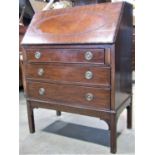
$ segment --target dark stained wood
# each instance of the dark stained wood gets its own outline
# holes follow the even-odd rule
[[[124,109],[131,105],[132,102],[131,101],[132,96],[130,96],[116,109],[115,113],[116,111],[117,116],[116,116],[117,118],[117,120]]]
[[[74,113],[97,117],[106,121],[109,127],[110,133],[110,141],[111,153],[116,153],[117,149],[117,121],[122,111],[127,108],[127,127],[132,128],[132,104],[131,81],[131,59],[132,37],[132,8],[130,4],[123,2],[117,3],[109,3],[97,5],[91,5],[67,9],[47,11],[36,13],[30,25],[22,43],[24,49],[23,53],[24,59],[24,76],[26,80],[25,90],[27,101],[30,132],[34,132],[34,123],[33,108],[43,108],[56,110],[58,117],[61,113],[61,111]],[[93,54],[93,58],[90,60],[85,60],[85,53],[90,50]],[[86,71],[91,71],[93,75],[92,79],[85,79],[85,75]],[[89,94],[93,95],[92,100],[88,101],[85,96]],[[35,57],[35,52],[41,52],[41,57],[37,59]],[[43,69],[43,75],[38,75],[38,69]],[[43,88],[43,94],[39,93],[40,88]]]
[[[31,103],[27,101],[27,105],[28,119],[29,127],[30,133],[34,133],[35,131],[34,117],[33,108],[31,107]]]
[[[130,129],[132,128],[132,107],[133,109],[132,104],[132,97],[130,103],[130,104],[127,108],[127,128]]]
[[[116,153],[117,151],[117,125],[116,114],[111,114],[111,118],[110,122],[111,120],[110,127],[110,139],[111,153]]]
[[[132,47],[132,71],[136,70],[135,69],[135,26],[133,26],[133,35],[132,44],[133,42]]]
[[[128,106],[127,109],[127,128],[130,129],[132,128],[132,106]]]
[[[132,70],[131,66],[132,60],[131,58],[132,48],[132,8],[131,6],[127,4],[128,8],[127,6],[126,9],[124,9],[122,17],[125,20],[122,20],[120,24],[120,28],[118,32],[118,36],[116,40],[115,49],[115,106],[114,108],[116,109],[133,93],[131,92],[132,88]]]
[[[35,14],[32,21],[22,42],[24,44],[79,44],[106,43],[111,43],[115,42],[117,32],[119,23],[119,19],[122,12],[121,12],[123,7],[123,3],[105,3],[98,5],[99,4],[93,5],[83,6],[71,8],[46,11],[40,12]]]
[[[107,65],[111,65],[111,50],[112,49],[108,48],[105,50],[105,64]]]
[[[98,117],[105,120],[109,125],[110,123],[111,114],[110,110],[104,109],[100,109],[92,108],[94,109],[84,106],[72,106],[60,104],[56,103],[58,102],[51,101],[53,102],[49,101],[44,101],[40,100],[32,99],[27,98],[28,101],[31,101],[32,108],[40,108],[51,109],[67,112],[79,114],[84,115]]]
[[[30,98],[44,100],[60,102],[60,103],[72,105],[84,105],[90,107],[95,107],[103,109],[109,109],[110,107],[110,92],[108,89],[102,88],[87,87],[79,86],[53,84],[44,83],[36,82],[32,82],[28,81],[27,86],[28,92],[27,96]],[[93,98],[91,101],[87,101],[86,98],[86,94],[89,93],[93,94],[94,97]],[[45,93],[44,95],[40,95],[39,92],[40,87],[45,89]]]
[[[102,51],[107,49],[105,48],[111,48],[111,44],[95,44],[91,43],[93,44],[81,44],[83,45],[79,44],[62,44],[61,47],[58,43],[57,45],[55,44],[50,45],[48,44],[49,45],[43,44],[37,44],[39,45],[33,44],[30,45],[26,44],[22,44],[22,48],[23,46],[26,50],[26,52],[29,51],[34,50],[32,51],[36,51],[38,49],[43,50],[47,49],[45,50],[52,50],[50,49],[54,50],[52,49],[57,50],[62,50],[60,49],[67,50],[65,49],[72,50],[78,50],[76,49],[80,50],[78,49],[83,50],[91,50],[102,49]]]
[[[71,49],[38,49],[32,50],[32,49],[29,51],[27,51],[27,58],[29,62],[63,62],[68,63],[66,62],[75,63],[99,63],[103,64],[104,62],[105,57],[104,54],[104,49]],[[85,53],[87,52],[89,51],[93,54],[93,58],[90,60],[86,60],[85,57]],[[38,50],[41,54],[41,57],[38,59],[35,58],[35,54]]]
[[[100,66],[94,66],[78,64],[79,65],[68,65],[52,64],[48,65],[50,64],[30,64],[26,65],[26,78],[29,79],[34,79],[48,81],[52,81],[63,82],[63,81],[67,83],[73,82],[79,84],[95,85],[110,86],[110,70],[111,69]],[[87,79],[86,80],[85,75],[87,71],[91,71],[93,74],[93,75],[92,79]],[[38,75],[38,71],[39,69],[43,69],[44,72],[43,75]]]
[[[115,78],[116,74],[115,69],[115,45],[112,45],[110,51],[111,49],[111,60],[110,58],[111,64],[111,88],[112,86],[111,91],[111,109],[114,110],[115,110],[115,92],[116,94],[115,89],[115,84],[116,86],[115,82]]]
[[[57,109],[56,114],[57,116],[61,116],[61,111],[58,111]]]
[[[23,80],[22,71],[22,63],[19,59],[19,87],[22,87],[23,85],[23,83],[22,78]]]

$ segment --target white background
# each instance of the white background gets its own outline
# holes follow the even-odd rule
[[[150,155],[155,154],[155,0],[137,0],[136,3],[136,72],[135,76],[136,82],[135,99],[136,111],[136,128],[136,155]],[[18,144],[19,146],[19,101],[19,77],[19,46],[18,48],[19,40],[19,29],[18,25],[19,19],[19,7],[18,0],[11,1],[0,1],[0,20],[1,18],[0,27],[0,89],[0,150],[0,155],[17,155],[19,152]]]

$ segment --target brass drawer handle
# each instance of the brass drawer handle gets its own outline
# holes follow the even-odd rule
[[[41,53],[38,51],[36,52],[35,53],[35,58],[38,59],[41,57]]]
[[[38,75],[41,76],[44,74],[44,69],[43,68],[39,68],[38,71]]]
[[[39,92],[40,95],[44,95],[45,93],[45,89],[44,88],[40,88],[39,91]]]
[[[86,71],[85,74],[85,78],[88,79],[92,79],[93,77],[93,73],[90,71]]]
[[[85,99],[88,101],[92,101],[94,97],[92,93],[88,93],[85,95]]]
[[[93,53],[91,51],[87,51],[85,54],[85,59],[87,60],[91,60],[93,57]]]

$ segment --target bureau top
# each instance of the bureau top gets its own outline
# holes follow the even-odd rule
[[[26,33],[22,42],[23,45],[35,45],[39,44],[43,45],[60,44],[84,44],[111,43],[115,42],[115,39],[117,35],[117,31],[120,25],[121,17],[124,7],[126,3],[124,2],[118,2],[116,3],[105,3],[93,5],[81,6],[72,8],[55,10],[47,11],[43,11],[35,14]]]

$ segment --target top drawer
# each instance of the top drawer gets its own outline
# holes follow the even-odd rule
[[[28,63],[29,62],[55,62],[72,63],[100,63],[104,64],[105,60],[105,50],[103,49],[37,49],[33,50],[28,50],[26,53]]]

